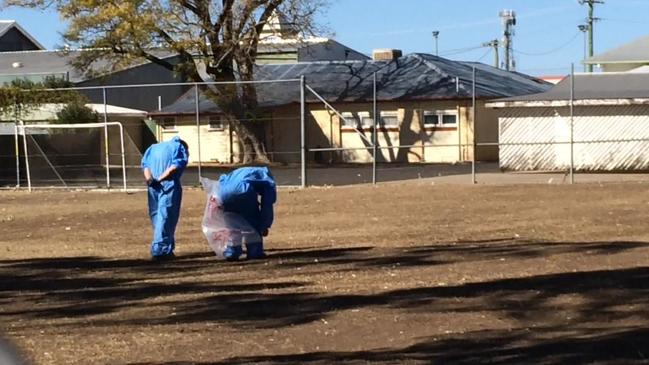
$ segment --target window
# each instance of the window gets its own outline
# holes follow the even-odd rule
[[[398,127],[398,116],[397,112],[381,112],[380,127]]]
[[[164,131],[172,131],[176,130],[176,118],[174,117],[164,117],[161,122],[161,126]]]
[[[374,123],[373,117],[372,119],[369,115],[370,114],[364,116],[363,115],[361,119],[362,125],[362,126],[366,128],[369,127],[373,127]]]
[[[363,128],[370,128],[374,127],[374,120],[369,112],[358,112],[358,118],[354,116],[350,113],[344,113],[343,116],[349,121],[343,125],[346,127],[356,127],[359,119]],[[381,120],[379,123],[379,127],[399,127],[399,117],[397,112],[381,112]]]
[[[423,111],[423,121],[425,127],[457,127],[457,112],[454,110],[444,110],[440,111]]]
[[[210,116],[209,119],[209,129],[212,130],[224,130],[225,128],[225,124],[223,118],[220,116]]]
[[[454,114],[443,114],[442,117],[442,124],[443,126],[450,125],[456,125],[457,123],[457,116]]]
[[[358,119],[354,114],[347,112],[343,113],[342,114],[344,120],[342,120],[342,125],[343,127],[347,127],[356,128],[358,125]]]

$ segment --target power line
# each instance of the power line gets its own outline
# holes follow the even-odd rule
[[[633,20],[618,19],[610,18],[598,18],[599,20],[615,22],[623,23],[642,24],[647,24],[647,21]]]
[[[442,56],[454,55],[469,52],[477,49],[484,48],[484,47],[485,46],[481,45],[480,46],[470,47],[455,49],[448,50],[439,54]]]
[[[479,58],[474,62],[479,62],[492,52],[492,49],[490,48]]]
[[[541,56],[551,54],[559,51],[573,43],[576,38],[580,35],[579,31],[575,33],[575,34],[570,40],[563,44],[557,47],[547,51],[543,52],[536,53],[532,52],[526,52],[515,50],[514,52],[524,55],[531,56]]]

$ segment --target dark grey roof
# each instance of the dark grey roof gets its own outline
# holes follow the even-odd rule
[[[28,51],[0,52],[0,78],[7,78],[3,76],[46,75],[65,75],[71,82],[76,83],[88,80],[85,74],[74,68],[71,63],[83,51],[75,50],[63,51],[61,50],[49,51],[36,50],[38,51]],[[107,66],[107,61],[97,60],[92,65],[93,69],[101,70]],[[161,51],[156,53],[159,57],[168,58],[173,55],[168,52]],[[135,67],[144,63],[149,63],[145,62],[134,64],[129,67]],[[14,67],[14,64],[19,64],[21,67]]]
[[[424,54],[411,54],[390,62],[382,61],[313,62],[307,63],[259,65],[255,75],[257,80],[278,80],[297,79],[304,76],[308,85],[330,102],[367,102],[372,100],[373,90],[373,72],[377,73],[377,100],[382,101],[413,100],[466,99],[471,98],[472,88],[472,67],[476,67],[476,97],[480,99],[488,99],[541,92],[547,90],[550,84],[535,78],[517,73],[504,71],[479,63],[459,62]],[[266,83],[257,85],[258,99],[261,107],[277,106],[300,102],[299,83]],[[194,114],[195,107],[194,92],[188,92],[174,103],[158,112],[151,114]],[[218,109],[214,103],[201,94],[199,101],[202,113],[218,113]],[[308,94],[307,102],[318,102],[314,96]]]
[[[574,84],[574,99],[578,100],[583,99],[612,99],[645,98],[649,98],[649,73],[595,73],[591,74],[576,74]],[[569,75],[548,91],[542,93],[518,96],[496,100],[505,102],[514,101],[543,101],[566,100],[570,100],[570,77]]]
[[[626,44],[590,58],[584,61],[584,63],[589,64],[622,63],[645,62],[649,62],[649,36],[644,36]]]
[[[36,74],[49,75],[68,75],[71,82],[83,81],[83,75],[72,67],[68,62],[77,55],[77,52],[71,52],[66,55],[59,51],[18,51],[14,52],[0,52],[0,75],[32,75]],[[14,64],[21,66],[14,68]]]

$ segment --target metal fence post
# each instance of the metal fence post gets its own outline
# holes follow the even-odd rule
[[[104,139],[105,148],[104,148],[106,168],[106,179],[107,189],[110,189],[110,169],[109,148],[109,144],[107,111],[107,94],[106,89],[104,86],[102,89],[103,98],[104,114],[103,120],[104,120]]]
[[[120,148],[122,167],[123,189],[124,192],[128,191],[127,190],[127,179],[126,170],[125,155],[124,134],[124,129],[121,123],[119,125],[118,123],[120,135]]]
[[[32,191],[31,180],[31,175],[29,162],[28,151],[27,139],[26,130],[24,127],[24,123],[22,120],[21,122],[23,138],[24,153],[26,172],[28,191],[30,192]]]
[[[570,176],[570,184],[574,184],[574,134],[573,136],[574,130],[574,76],[575,78],[574,69],[574,63],[571,64],[570,89],[570,149],[570,168],[569,172]]]
[[[380,116],[378,115],[377,96],[377,74],[375,71],[373,74],[373,118],[374,122],[373,131],[373,139],[372,143],[373,147],[372,184],[376,185],[377,181],[377,167],[378,145],[378,129]]]
[[[300,80],[300,134],[301,142],[300,140],[301,152],[301,188],[305,188],[307,185],[306,160],[306,128],[305,124],[306,112],[305,89],[305,77],[301,75]]]
[[[202,166],[201,145],[200,122],[199,96],[198,84],[195,84],[195,112],[196,120],[197,136],[198,152],[197,150],[198,158],[198,178],[199,186],[201,181],[202,175]]]
[[[472,111],[473,133],[473,148],[472,169],[472,174],[471,172],[472,179],[472,183],[475,184],[477,183],[476,176],[476,169],[477,147],[477,132],[476,109],[476,69],[474,65],[472,71]]]
[[[20,168],[19,147],[19,140],[18,123],[16,120],[14,126],[15,138],[15,142],[14,149],[15,147],[16,167],[16,188],[20,188]]]

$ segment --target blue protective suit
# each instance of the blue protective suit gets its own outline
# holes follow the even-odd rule
[[[182,188],[180,179],[188,162],[188,152],[182,144],[180,138],[176,136],[172,140],[151,145],[144,154],[141,165],[142,169],[148,168],[151,172],[154,181],[148,187],[148,202],[149,214],[153,228],[153,239],[151,245],[151,256],[156,257],[172,255],[175,247],[175,231],[179,218],[182,195]],[[168,168],[173,165],[177,170],[168,178],[162,181],[156,180]]]
[[[228,174],[222,175],[219,179],[219,199],[223,207],[224,211],[237,213],[249,222],[260,234],[271,227],[273,220],[273,205],[276,201],[276,184],[268,168],[264,167],[243,167],[235,170]],[[259,258],[264,257],[263,242],[246,242],[247,258]],[[242,254],[240,245],[224,252],[227,259],[236,259]]]

